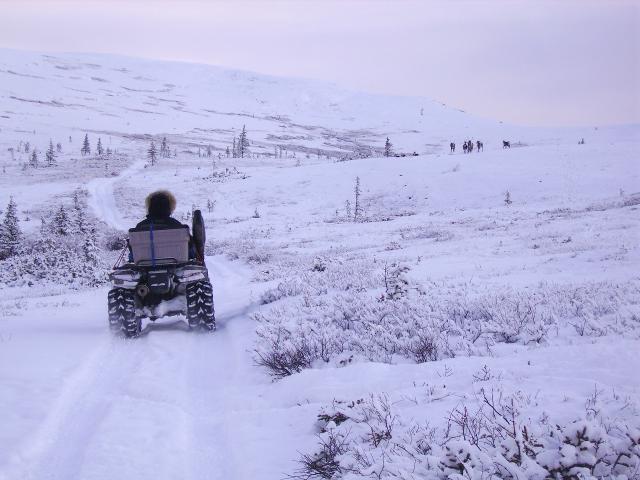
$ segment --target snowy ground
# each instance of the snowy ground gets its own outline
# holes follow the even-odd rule
[[[57,285],[2,287],[0,302],[0,478],[67,479],[150,478],[279,479],[298,470],[300,455],[318,452],[318,413],[338,410],[355,420],[359,400],[389,398],[397,425],[396,443],[416,424],[444,428],[452,411],[464,404],[476,407],[482,387],[520,398],[522,415],[535,423],[544,416],[561,425],[583,417],[594,404],[610,424],[638,427],[640,319],[639,237],[640,177],[637,152],[640,142],[638,127],[568,130],[524,129],[478,119],[424,100],[371,97],[299,80],[281,80],[193,65],[179,66],[112,57],[55,58],[1,51],[0,160],[6,172],[0,179],[2,207],[12,194],[19,205],[23,229],[33,233],[53,204],[68,202],[76,187],[87,189],[90,210],[109,227],[124,230],[143,216],[143,197],[154,188],[171,188],[179,199],[177,216],[185,221],[193,205],[203,210],[208,227],[208,264],[212,274],[219,329],[212,335],[193,335],[180,319],[149,324],[135,342],[111,337],[106,324],[105,288],[66,292]],[[292,338],[317,324],[295,323],[309,305],[329,318],[343,297],[375,299],[385,293],[383,267],[395,264],[407,267],[404,301],[417,306],[426,298],[436,303],[502,294],[546,294],[557,318],[544,341],[484,344],[471,352],[420,364],[400,353],[381,359],[374,350],[341,352],[276,381],[257,361],[255,350],[265,349],[263,321],[284,323]],[[348,443],[370,455],[370,474],[379,474],[381,458],[403,470],[401,478],[424,478],[425,474],[392,449],[370,448],[358,422],[352,420],[329,427],[354,429]],[[67,140],[56,169],[22,169],[28,154],[6,151],[26,140],[42,149],[51,137]],[[388,134],[398,150],[419,152],[419,157],[335,160],[353,153],[355,143],[380,148]],[[256,154],[246,159],[217,158],[245,122]],[[118,158],[85,160],[77,154],[85,131],[119,151]],[[179,155],[147,168],[143,158],[150,136],[166,136]],[[448,154],[448,142],[469,137],[485,139],[485,152]],[[572,326],[580,319],[563,306],[568,292],[575,292],[574,311],[589,310],[587,329]],[[362,213],[353,221],[355,177],[360,178]],[[214,145],[214,158],[198,157],[197,148]],[[501,138],[519,139],[522,144],[503,151]],[[281,159],[266,156],[284,144],[288,153]],[[322,148],[322,157],[304,153]]]

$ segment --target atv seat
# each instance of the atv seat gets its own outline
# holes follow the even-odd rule
[[[190,238],[188,226],[178,228],[146,230],[129,229],[129,241],[134,263],[140,266],[150,266],[182,263],[186,263],[189,258],[189,242]]]

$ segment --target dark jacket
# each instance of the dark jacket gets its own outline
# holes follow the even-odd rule
[[[149,230],[152,223],[153,224],[154,229],[162,229],[181,228],[188,227],[177,220],[171,217],[152,217],[151,215],[147,215],[147,217],[136,225],[135,230]]]

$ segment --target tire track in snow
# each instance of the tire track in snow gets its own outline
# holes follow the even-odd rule
[[[55,400],[44,421],[39,428],[14,455],[8,466],[4,479],[65,479],[78,478],[87,444],[97,428],[97,424],[107,413],[111,406],[112,392],[120,390],[127,381],[139,361],[140,353],[129,349],[130,345],[116,339],[103,343],[91,357],[65,381],[61,393]],[[120,355],[128,350],[128,355]]]
[[[242,445],[242,439],[234,439],[232,393],[248,381],[241,369],[251,368],[252,362],[247,357],[254,328],[245,320],[251,307],[248,289],[250,270],[219,257],[207,259],[214,290],[219,328],[215,333],[202,335],[182,330],[181,322],[150,324],[146,326],[143,337],[131,343],[140,356],[137,381],[132,381],[126,392],[121,392],[134,410],[111,409],[107,420],[103,422],[101,431],[95,433],[100,439],[100,448],[93,447],[85,460],[84,474],[92,473],[97,478],[170,478],[239,479],[240,459],[236,458],[234,451]],[[90,196],[89,204],[97,215],[115,228],[127,230],[128,226],[118,212],[112,186],[119,180],[133,174],[144,164],[139,161],[114,179],[97,179],[89,186]],[[118,439],[139,438],[142,432],[156,439],[152,450],[138,449],[139,455],[128,462],[122,461],[127,452],[118,450]],[[172,423],[173,428],[159,438],[156,424]],[[138,424],[137,433],[125,428],[128,423]],[[144,414],[136,413],[136,408],[145,410]],[[232,319],[234,328],[227,328]]]
[[[198,335],[193,337],[193,342],[189,351],[189,379],[188,383],[194,416],[197,421],[193,426],[193,448],[192,478],[207,479],[242,479],[242,463],[247,461],[236,456],[243,443],[234,425],[235,404],[233,396],[246,380],[241,368],[251,365],[245,358],[248,354],[247,344],[250,340],[252,331],[250,324],[244,321],[251,306],[247,289],[249,273],[247,267],[234,266],[222,258],[208,258],[207,261],[214,288],[214,298],[221,300],[225,308],[217,310],[218,330],[212,335]]]

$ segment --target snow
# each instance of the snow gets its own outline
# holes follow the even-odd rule
[[[317,82],[277,78],[199,65],[151,61],[103,55],[46,55],[0,50],[0,162],[6,172],[0,177],[0,208],[13,196],[20,212],[21,227],[29,235],[79,187],[88,192],[88,204],[103,233],[127,230],[143,217],[145,195],[157,188],[170,188],[178,199],[177,218],[186,221],[193,205],[202,209],[208,227],[207,262],[213,282],[218,328],[212,335],[194,335],[180,317],[145,323],[142,336],[130,342],[110,335],[106,317],[106,287],[69,291],[64,285],[3,286],[0,298],[0,479],[103,479],[120,478],[279,479],[298,470],[300,455],[318,451],[317,415],[333,406],[387,394],[399,421],[397,441],[418,422],[443,429],[451,412],[461,405],[477,406],[480,384],[524,399],[523,415],[535,424],[544,413],[561,426],[581,418],[594,392],[600,392],[601,411],[617,426],[638,427],[640,380],[638,376],[640,220],[639,126],[570,129],[524,128],[476,118],[425,99],[368,95]],[[386,264],[407,266],[400,301],[421,309],[427,303],[472,302],[507,294],[538,295],[556,322],[542,342],[490,343],[475,346],[473,353],[421,363],[396,352],[384,361],[351,350],[276,381],[257,361],[255,350],[267,349],[257,317],[286,325],[291,341],[308,328],[320,330],[321,322],[292,327],[303,309],[331,320],[342,296],[373,301],[386,293],[382,275]],[[51,138],[64,144],[56,169],[21,169],[28,155],[6,150],[27,140],[42,153]],[[420,153],[416,158],[359,158],[353,151],[364,146],[381,149],[388,135],[397,151]],[[218,158],[246,123],[252,155],[245,159]],[[151,168],[143,158],[152,136],[157,142],[165,135],[178,157],[162,158]],[[118,154],[107,158],[83,158],[78,153],[86,131],[94,148],[98,137]],[[364,212],[360,222],[345,217],[345,201],[354,202],[355,177],[360,179]],[[483,139],[485,152],[448,154],[450,140]],[[341,426],[354,432],[349,444],[380,458],[359,433],[362,425],[350,420]],[[214,149],[213,159],[197,156],[209,143]],[[492,378],[481,382],[474,378],[486,366]],[[273,158],[274,146],[287,148],[283,158]],[[582,334],[572,325],[581,319],[588,323]],[[502,139],[512,139],[512,149],[502,149]],[[504,204],[507,190],[513,203]],[[402,457],[392,457],[401,469]]]

